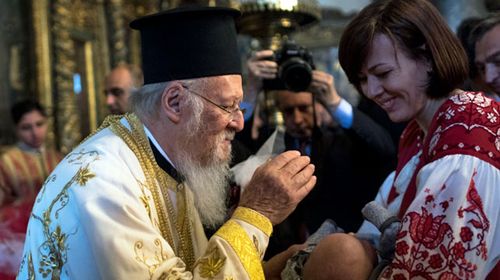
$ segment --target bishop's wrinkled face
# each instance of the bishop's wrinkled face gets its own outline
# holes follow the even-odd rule
[[[193,192],[195,204],[204,225],[215,229],[222,224],[227,213],[225,204],[226,198],[226,188],[228,184],[229,172],[229,162],[231,158],[231,142],[234,137],[235,133],[243,129],[243,115],[238,105],[242,99],[242,91],[241,76],[236,75],[216,77],[207,79],[205,83],[199,84],[183,85],[184,90],[189,94],[190,108],[186,113],[187,120],[183,125],[184,133],[178,141],[176,167],[185,177],[187,184]]]
[[[204,89],[192,88],[187,88],[188,91],[205,103],[201,113],[198,127],[199,131],[195,133],[192,140],[196,143],[192,148],[192,152],[198,154],[202,162],[214,161],[223,162],[229,161],[231,157],[231,142],[234,138],[235,133],[242,130],[244,121],[242,113],[239,106],[243,96],[241,75],[227,75],[210,78]]]
[[[44,143],[47,135],[47,120],[45,116],[41,114],[38,110],[34,110],[24,114],[16,126],[16,133],[19,140],[24,143],[33,148],[39,149]]]
[[[359,75],[360,86],[364,95],[375,102],[387,112],[391,120],[395,122],[402,122],[411,120],[421,113],[428,99],[426,92],[429,79],[428,73],[431,69],[430,64],[426,61],[410,58],[399,46],[395,45],[389,37],[383,34],[376,34],[373,40],[371,48]]]

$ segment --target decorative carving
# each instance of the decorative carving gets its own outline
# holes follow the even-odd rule
[[[171,1],[151,0],[129,0],[123,5],[125,5],[127,20],[131,20],[136,18],[159,11],[159,7],[165,4],[166,1],[167,7]]]
[[[125,29],[126,27],[124,18],[123,1],[121,0],[110,0],[110,11],[112,22],[112,26],[113,32],[111,35],[112,48],[113,58],[113,62],[114,66],[127,61],[127,53],[128,51],[125,39]]]
[[[93,1],[76,0],[72,0],[71,9],[72,14],[71,18],[73,22],[73,28],[82,29],[91,29],[95,27],[97,22],[95,19],[96,13],[96,8],[98,4]]]
[[[105,107],[104,95],[98,93],[103,91],[104,76],[113,65],[127,61],[140,65],[139,33],[128,29],[128,23],[135,18],[158,11],[162,7],[172,7],[173,0],[94,0],[90,1],[80,0],[31,0],[34,41],[36,91],[37,95],[49,114],[49,131],[48,138],[49,144],[56,144],[65,153],[71,150],[87,133],[92,131],[108,112]],[[88,96],[82,101],[73,91],[73,75],[78,71],[82,76],[82,83]],[[83,102],[78,104],[78,100]]]
[[[60,149],[63,153],[67,153],[81,140],[80,128],[74,94],[72,81],[75,70],[74,51],[74,43],[70,35],[69,27],[71,26],[73,14],[71,13],[72,7],[72,0],[55,0],[53,8],[53,25],[55,57],[55,84],[57,93],[56,106],[57,117],[56,118]]]
[[[124,19],[127,24],[134,19],[145,15],[153,13],[158,11],[160,6],[165,6],[165,4],[170,7],[170,1],[148,0],[128,0],[123,3],[123,15]],[[129,59],[130,63],[137,65],[141,65],[140,44],[140,39],[139,32],[131,30],[128,26],[122,27],[127,31],[126,35],[129,51]]]
[[[49,144],[57,143],[62,152],[66,153],[79,143],[83,136],[95,129],[99,121],[98,117],[104,110],[102,97],[95,92],[102,89],[102,80],[96,78],[103,76],[109,61],[104,10],[104,0],[85,1],[81,0],[32,0],[33,19],[34,49],[36,60],[36,89],[38,97],[49,113]],[[86,99],[82,100],[83,104],[77,105],[77,97],[74,92],[73,85],[73,76],[78,70],[84,79],[82,82],[85,87]]]

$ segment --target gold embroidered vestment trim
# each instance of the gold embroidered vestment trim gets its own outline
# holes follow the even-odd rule
[[[269,219],[256,211],[252,209],[244,207],[238,207],[233,214],[232,218],[241,220],[246,222],[256,227],[265,233],[268,237],[271,236],[273,229],[272,224]]]
[[[172,247],[177,256],[181,258],[185,263],[188,270],[192,270],[195,261],[192,240],[192,225],[189,219],[190,214],[188,197],[186,188],[177,182],[157,165],[142,124],[139,119],[135,114],[126,114],[125,118],[131,126],[130,130],[118,121],[120,120],[111,121],[110,129],[126,143],[136,156],[143,170],[146,180],[146,186],[151,191],[159,221],[160,230],[163,236]],[[173,204],[168,192],[168,188],[172,188],[176,194],[177,206],[177,213],[175,212]]]
[[[240,260],[240,261],[248,275],[249,279],[255,280],[260,279],[265,279],[261,262],[259,254],[252,241],[245,230],[234,220],[230,220],[224,224],[215,234],[220,237],[227,241],[232,248],[236,253]]]

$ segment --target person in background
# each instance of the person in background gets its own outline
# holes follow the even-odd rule
[[[25,200],[31,200],[36,196],[44,181],[57,164],[62,158],[62,154],[56,150],[46,146],[47,128],[47,116],[45,110],[37,101],[25,100],[13,105],[11,109],[11,115],[15,126],[15,130],[18,141],[17,144],[7,149],[0,157],[0,206]]]
[[[393,245],[394,257],[383,260],[388,262],[379,275],[372,275],[373,279],[489,279],[498,279],[498,261],[500,257],[500,137],[500,104],[478,92],[469,92],[457,89],[468,76],[467,57],[463,48],[433,4],[426,0],[381,0],[368,5],[349,23],[340,40],[339,60],[350,81],[359,91],[382,107],[394,122],[410,121],[401,138],[396,173],[388,188],[379,190],[380,202],[390,213],[400,219],[401,225]],[[378,259],[372,246],[350,234],[333,234],[322,240],[311,254],[304,268],[304,279],[367,279]],[[481,56],[476,56],[476,61],[481,61]]]
[[[106,76],[105,83],[106,104],[111,114],[115,114],[120,115],[130,111],[129,100],[131,94],[142,86],[144,80],[142,71],[138,66],[127,64],[121,64],[116,67]]]
[[[7,148],[0,156],[0,260],[0,279],[14,279],[21,260],[22,246],[27,225],[34,199],[48,175],[62,158],[62,154],[46,145],[47,129],[47,116],[45,110],[37,101],[27,100],[14,104],[11,109],[11,114],[15,127],[15,131],[18,141],[15,145]]]
[[[487,17],[477,24],[471,32],[469,39],[474,46],[474,62],[477,69],[479,80],[487,86],[487,90],[491,91],[491,97],[499,102],[500,98],[500,11]]]
[[[133,113],[122,116],[110,116],[97,132],[72,151],[58,166],[38,196],[29,223],[19,278],[86,279],[277,279],[288,257],[298,249],[293,247],[265,263],[261,261],[274,225],[284,220],[315,185],[314,167],[309,158],[296,151],[289,151],[276,156],[259,167],[242,194],[237,208],[226,222],[226,192],[229,179],[229,164],[234,134],[243,129],[243,115],[239,104],[243,97],[240,59],[234,18],[240,14],[237,10],[219,7],[187,7],[163,11],[134,20],[129,26],[141,32],[142,56],[145,85],[132,96]],[[209,240],[205,235],[203,226],[219,229]]]

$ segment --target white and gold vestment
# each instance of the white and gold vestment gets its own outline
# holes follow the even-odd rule
[[[18,279],[264,279],[261,262],[273,226],[267,218],[248,208],[237,208],[231,219],[222,226],[210,240],[206,238],[189,189],[158,167],[155,161],[143,126],[135,115],[128,115],[120,119],[108,119],[97,133],[90,137],[65,157],[46,181],[36,200],[30,221]]]

